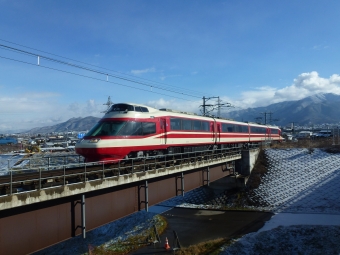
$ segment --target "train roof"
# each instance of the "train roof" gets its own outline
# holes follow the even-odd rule
[[[140,117],[142,118],[147,116],[150,117],[158,117],[164,115],[164,112],[167,112],[169,116],[178,117],[189,117],[211,119],[213,118],[217,120],[225,121],[256,126],[266,126],[270,128],[278,128],[277,126],[265,125],[256,123],[236,121],[231,119],[215,117],[216,116],[203,116],[193,113],[185,111],[181,111],[165,108],[158,109],[148,106],[140,104],[130,103],[118,103],[111,106],[104,116],[104,118],[117,117]]]

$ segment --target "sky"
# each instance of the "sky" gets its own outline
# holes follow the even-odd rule
[[[223,103],[229,103],[235,107],[226,110],[263,106],[289,100],[296,100],[319,93],[340,93],[339,61],[340,57],[340,20],[338,16],[340,2],[329,0],[274,1],[270,0],[248,1],[244,0],[212,1],[154,1],[65,1],[36,0],[26,1],[0,0],[0,133],[9,130],[13,131],[57,124],[73,117],[102,116],[109,95],[113,103],[128,102],[142,104],[158,108],[167,108],[200,113],[203,97],[219,97]],[[215,105],[217,98],[212,98],[208,102]]]

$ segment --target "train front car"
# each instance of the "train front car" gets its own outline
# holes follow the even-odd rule
[[[158,119],[152,114],[159,111],[153,108],[145,106],[123,103],[112,105],[107,113],[103,117],[85,136],[82,140],[77,143],[75,147],[76,153],[82,155],[85,159],[86,162],[106,161],[115,161],[130,157],[138,157],[139,152],[148,151],[150,146],[156,141],[155,137],[160,130],[160,125]]]

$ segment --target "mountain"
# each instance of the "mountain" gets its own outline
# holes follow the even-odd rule
[[[28,133],[32,133],[36,134],[41,133],[62,132],[71,131],[85,131],[91,129],[100,119],[100,118],[89,116],[90,117],[80,118],[72,118],[68,120],[65,122],[57,124],[52,126],[40,127],[34,128],[26,132]]]
[[[225,117],[240,121],[256,122],[256,117],[262,117],[261,123],[265,123],[265,114],[266,116],[266,123],[270,123],[271,120],[274,120],[271,123],[279,126],[283,126],[288,125],[293,122],[298,125],[311,125],[327,123],[331,124],[340,123],[340,96],[332,93],[328,93],[326,94],[318,94],[295,101],[287,101],[270,105],[263,107],[251,108],[229,112]]]
[[[314,125],[327,123],[331,124],[340,123],[340,96],[332,93],[326,94],[318,94],[295,101],[287,101],[269,105],[265,107],[250,108],[236,111],[232,111],[223,116],[224,117],[240,121],[257,122],[256,117],[262,117],[261,123],[265,122],[264,116],[266,115],[266,123],[270,123],[280,126],[285,126],[294,122],[297,125]],[[53,126],[49,126],[32,129],[26,132],[37,134],[42,133],[60,132],[73,131],[85,131],[90,129],[101,119],[99,118],[89,116],[84,118],[72,118],[65,122]]]

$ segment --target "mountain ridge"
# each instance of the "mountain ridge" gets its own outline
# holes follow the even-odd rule
[[[271,113],[271,122],[269,117],[266,121],[267,124],[273,124],[279,126],[285,126],[292,123],[300,125],[308,125],[328,123],[333,124],[340,123],[340,95],[329,93],[325,94],[322,93],[304,98],[300,100],[292,101],[286,101],[269,105],[264,107],[248,108],[229,112],[223,116],[238,121],[256,122],[256,118],[264,116],[263,112]],[[55,132],[78,131],[85,131],[90,129],[101,119],[97,117],[89,116],[87,117],[74,117],[64,122],[51,126],[39,127],[31,129],[26,132],[33,133],[48,133]],[[261,123],[265,123],[265,119],[262,119]]]
[[[82,118],[83,117],[74,117],[66,121],[52,126],[38,127],[31,129],[28,131],[25,132],[27,133],[35,133],[33,134],[42,133],[62,132],[73,131],[85,131],[91,129],[100,119],[101,118],[90,116]]]
[[[330,124],[335,124],[340,122],[340,96],[332,93],[321,93],[314,95],[295,101],[286,101],[269,105],[264,107],[249,108],[247,109],[232,111],[226,114],[226,118],[231,118],[235,120],[242,121],[254,122],[257,117],[263,117],[265,112],[272,113],[272,119],[279,119],[270,123],[280,126],[284,126],[293,122],[300,125],[317,124],[329,123]],[[261,123],[264,123],[263,118]]]

